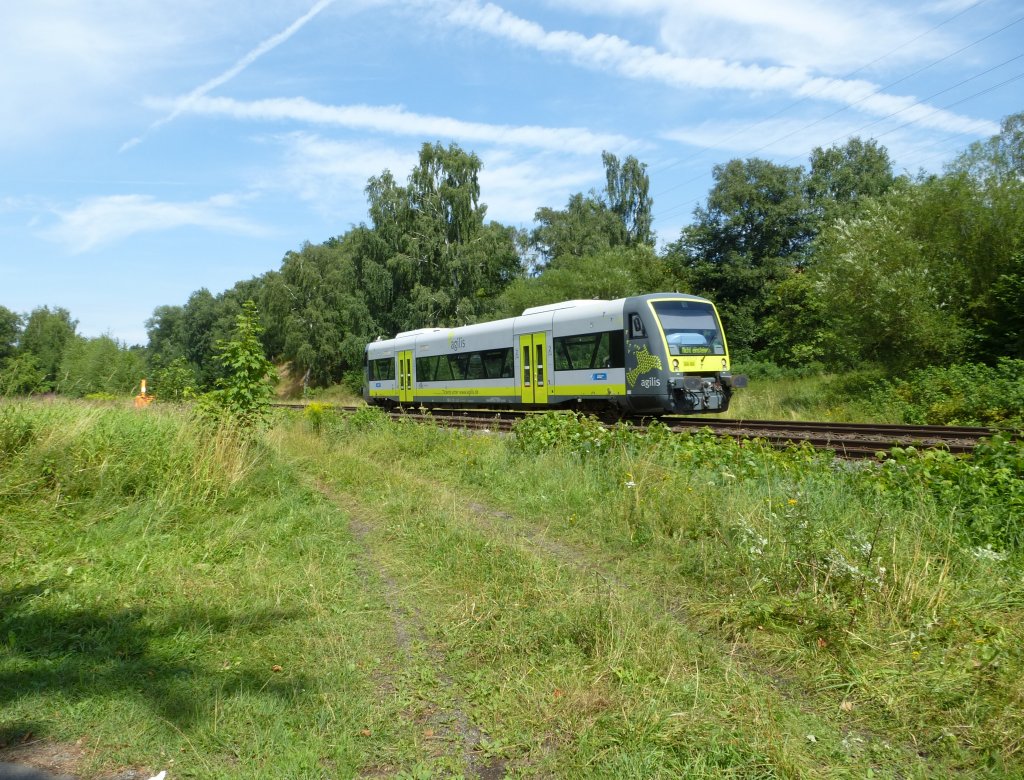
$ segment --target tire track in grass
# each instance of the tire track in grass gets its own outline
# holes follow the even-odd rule
[[[320,477],[313,482],[314,489],[349,517],[349,530],[361,549],[359,571],[367,585],[375,576],[381,584],[392,626],[396,647],[407,667],[416,664],[416,644],[424,646],[427,658],[436,674],[436,679],[452,704],[447,706],[432,702],[427,703],[428,714],[425,724],[431,734],[427,737],[456,748],[449,756],[461,758],[468,777],[495,780],[505,777],[505,763],[499,759],[487,762],[480,759],[480,747],[487,735],[467,714],[465,704],[453,680],[444,670],[445,660],[442,651],[430,642],[421,613],[402,598],[403,589],[374,550],[375,523],[368,518],[364,508],[354,498],[336,491]]]
[[[490,507],[476,498],[459,498],[458,515],[479,533],[498,540],[562,567],[600,579],[604,585],[626,598],[636,597],[636,590],[631,583],[616,574],[606,561],[596,559],[594,551],[550,537],[544,529],[526,519],[519,518],[508,512]],[[760,679],[788,705],[817,720],[824,718],[822,711],[813,709],[808,702],[818,700],[820,692],[805,681],[793,676],[757,649],[744,643],[726,640],[691,614],[684,605],[666,595],[656,596],[651,604],[652,610],[668,617],[684,630],[707,642],[720,646],[723,656],[729,659],[731,671],[750,682]],[[837,724],[826,718],[823,722],[841,734],[844,739],[864,746],[881,745],[896,748],[912,761],[923,757],[915,745],[894,743],[875,731],[848,723]],[[400,478],[414,489],[435,490],[439,483],[405,469],[400,472]],[[364,459],[364,463],[376,465],[372,460]]]

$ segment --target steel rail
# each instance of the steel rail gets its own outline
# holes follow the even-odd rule
[[[981,439],[990,437],[999,431],[981,427],[778,421],[666,416],[658,419],[672,430],[680,433],[708,429],[712,434],[742,439],[756,439],[780,449],[805,443],[817,449],[833,451],[837,456],[847,458],[872,458],[895,447],[938,448],[957,454],[970,453]],[[450,427],[503,432],[511,431],[515,422],[538,412],[515,410],[400,407],[389,412],[393,419],[415,422],[430,422]],[[275,403],[276,408],[303,409],[307,404],[295,403]],[[336,411],[348,412],[356,410],[358,406],[333,406]],[[641,429],[654,418],[642,418],[633,423]]]

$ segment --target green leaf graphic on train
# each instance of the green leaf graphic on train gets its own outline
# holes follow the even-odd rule
[[[633,387],[640,376],[655,370],[662,371],[663,367],[660,357],[651,354],[645,344],[634,352],[637,360],[637,365],[626,374],[627,383],[629,387]]]

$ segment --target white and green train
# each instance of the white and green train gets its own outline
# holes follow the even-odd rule
[[[367,344],[365,398],[369,404],[388,406],[443,407],[469,406],[536,409],[554,407],[632,415],[720,412],[727,410],[733,389],[747,385],[745,376],[731,374],[727,343],[715,306],[704,298],[678,293],[657,293],[614,300],[577,300],[526,309],[521,316],[449,329],[431,328],[399,333],[396,337]]]

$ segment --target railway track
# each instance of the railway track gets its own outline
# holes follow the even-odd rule
[[[659,419],[673,431],[688,432],[707,429],[716,435],[744,439],[762,439],[778,449],[806,443],[817,449],[834,451],[837,456],[848,458],[871,458],[894,447],[905,447],[945,449],[954,454],[970,453],[981,439],[993,436],[996,430],[980,427],[927,426],[754,420],[667,416]],[[390,413],[393,418],[417,422],[426,422],[468,429],[509,432],[515,422],[535,412],[511,410],[419,409],[396,409]],[[305,404],[274,404],[278,407],[302,409]],[[354,411],[357,407],[336,406],[337,411]],[[635,424],[642,428],[646,420],[636,420]]]

